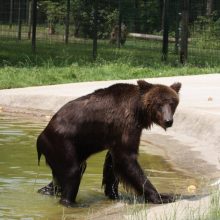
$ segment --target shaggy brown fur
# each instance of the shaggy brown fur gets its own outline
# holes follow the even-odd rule
[[[181,83],[175,83],[169,87],[164,85],[155,84],[151,84],[141,80],[138,85],[126,84],[115,84],[105,89],[101,89],[72,101],[63,106],[53,117],[45,129],[39,136],[37,142],[38,160],[42,153],[45,157],[47,162],[51,168],[53,176],[61,190],[61,203],[67,206],[72,205],[75,201],[82,176],[86,166],[86,161],[89,156],[105,149],[108,149],[104,166],[103,175],[103,184],[105,188],[105,195],[112,199],[118,198],[118,186],[119,180],[123,182],[134,189],[139,195],[143,194],[146,201],[156,203],[169,202],[173,200],[173,197],[159,194],[155,188],[147,178],[138,163],[137,159],[141,133],[144,128],[149,129],[154,122],[165,129],[172,126],[173,120],[173,115],[179,102],[178,93],[181,87]],[[54,184],[50,183],[49,185],[39,190],[41,193],[50,194],[54,194]]]

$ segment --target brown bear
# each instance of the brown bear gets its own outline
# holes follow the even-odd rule
[[[104,165],[103,174],[103,183],[106,196],[112,199],[118,199],[118,184],[121,182],[134,189],[138,195],[143,195],[146,202],[159,203],[166,203],[174,201],[172,195],[159,194],[156,189],[147,178],[138,163],[137,159],[141,133],[144,128],[150,129],[153,123],[158,125],[165,129],[172,126],[173,122],[173,116],[179,101],[178,93],[181,87],[181,83],[174,83],[170,87],[163,85],[149,83],[143,80],[138,80],[137,85],[129,84],[116,84],[104,89],[100,89],[92,93],[69,102],[62,107],[52,118],[44,130],[39,136],[37,140],[38,163],[42,153],[45,157],[47,163],[51,168],[54,180],[53,182],[39,190],[41,193],[53,195],[60,191],[61,195],[60,203],[66,206],[73,206],[78,192],[81,178],[86,167],[86,159],[93,154],[108,149]],[[55,186],[59,186],[58,190]]]

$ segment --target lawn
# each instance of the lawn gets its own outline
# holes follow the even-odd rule
[[[86,41],[71,43],[67,45],[61,42],[37,41],[37,52],[35,55],[31,53],[30,41],[27,40],[17,41],[13,39],[0,39],[0,89],[20,87],[66,83],[86,81],[124,79],[170,76],[181,75],[202,74],[207,73],[220,72],[220,51],[208,50],[196,48],[191,45],[189,49],[189,56],[188,63],[184,66],[178,63],[178,56],[174,54],[173,44],[170,45],[170,51],[167,63],[161,61],[161,43],[157,42],[129,39],[123,47],[119,49],[105,41],[98,41],[98,57],[96,61],[92,61],[92,42],[88,40]]]

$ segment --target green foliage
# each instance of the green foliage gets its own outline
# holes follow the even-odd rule
[[[48,23],[51,25],[55,25],[55,23],[59,23],[63,22],[63,21],[65,17],[65,5],[61,2],[55,2],[48,0],[41,0],[38,4],[40,8],[38,9],[41,10],[46,13]]]
[[[152,33],[155,31],[160,31],[161,29],[161,14],[162,16],[160,9],[159,1],[150,1],[146,3],[145,4],[147,5],[143,5],[143,11],[142,20],[143,32],[146,33]]]
[[[127,27],[128,32],[133,32],[148,33],[148,34],[161,32],[163,0],[135,0],[131,1],[127,0],[120,0],[120,9],[122,16],[122,21]],[[70,28],[74,30],[74,37],[93,38],[94,6],[94,1],[86,0],[70,0],[71,9],[70,10]],[[118,23],[119,1],[117,0],[98,0],[98,39],[104,39],[109,38],[111,32],[114,26]],[[214,9],[216,10],[211,18],[205,17],[206,11],[206,1],[199,2],[196,0],[191,0],[190,5],[190,24],[193,26],[195,22],[196,29],[202,27],[206,31],[206,26],[210,32],[215,34],[213,35],[219,36],[219,25],[220,21],[218,20],[220,16],[219,7],[214,3]],[[51,27],[58,23],[63,23],[66,11],[66,0],[39,0],[39,14],[45,14],[48,22]],[[176,32],[180,21],[180,14],[183,6],[181,1],[169,1],[169,26],[170,32]]]
[[[194,42],[195,46],[202,48],[207,48],[220,49],[220,42],[219,38],[220,34],[220,18],[217,18],[216,16],[217,12],[213,12],[213,15],[209,17],[207,16],[199,16],[192,27],[191,31],[192,35],[192,39],[193,38],[196,40]]]
[[[94,10],[92,1],[86,1],[72,0],[71,5],[72,17],[72,21],[74,24],[75,29],[74,32],[74,36],[78,37],[91,38],[92,38],[93,34],[93,14]],[[108,38],[113,26],[117,23],[118,13],[117,9],[113,7],[115,5],[106,0],[101,0],[103,1],[98,1],[98,37],[99,39],[103,39]]]
[[[219,190],[217,191],[212,194],[210,208],[209,212],[207,216],[207,219],[210,220],[216,220],[220,219],[220,194]]]

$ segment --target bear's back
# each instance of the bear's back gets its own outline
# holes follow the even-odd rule
[[[78,133],[84,134],[87,131],[92,133],[96,132],[102,133],[101,131],[112,129],[124,126],[125,120],[128,120],[128,117],[133,117],[133,108],[137,107],[138,98],[139,100],[138,86],[134,85],[126,84],[116,84],[106,88],[97,90],[90,94],[81,97],[69,102],[62,107],[54,116],[51,120],[48,125],[51,129],[56,128],[57,134],[63,134],[71,136],[72,135]]]

